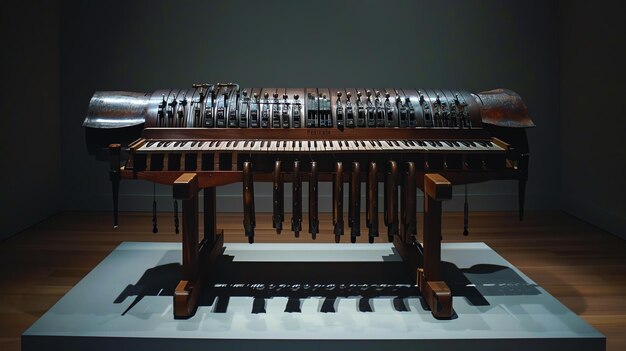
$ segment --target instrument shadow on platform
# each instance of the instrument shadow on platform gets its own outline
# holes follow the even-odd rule
[[[406,298],[420,298],[422,308],[427,309],[416,286],[412,285],[403,262],[394,259],[397,254],[382,257],[382,262],[333,262],[237,261],[233,255],[224,255],[219,258],[215,269],[210,275],[208,284],[199,298],[198,306],[210,306],[213,313],[226,313],[231,297],[253,297],[250,314],[266,313],[266,300],[278,297],[288,298],[284,312],[300,313],[303,300],[309,298],[322,298],[318,307],[319,313],[335,313],[340,299],[357,298],[356,309],[360,312],[375,312],[371,300],[375,298],[389,299],[394,310],[400,312],[410,312]],[[480,264],[465,268],[459,268],[455,264],[444,261],[442,267],[444,278],[455,296],[464,297],[471,306],[491,306],[487,298],[495,296],[530,296],[541,294],[535,284],[530,284],[510,267],[492,264]],[[166,263],[147,269],[135,283],[129,283],[119,294],[115,300],[115,304],[123,303],[127,298],[134,298],[122,315],[130,311],[146,296],[173,296],[175,288],[182,276],[182,266],[178,263]]]

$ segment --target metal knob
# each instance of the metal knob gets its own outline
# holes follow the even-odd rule
[[[288,99],[288,95],[287,94],[283,94],[283,99],[286,100]]]
[[[278,93],[274,93],[273,96],[276,100],[277,99],[279,95]]]
[[[266,91],[264,94],[264,98],[266,99],[270,96],[269,95]]]
[[[299,94],[294,94],[294,99],[297,100],[299,99]]]
[[[349,100],[351,97],[351,92],[346,92],[346,95]]]

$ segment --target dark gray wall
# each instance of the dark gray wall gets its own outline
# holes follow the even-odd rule
[[[0,128],[2,163],[0,199],[0,239],[5,238],[59,211],[63,202],[61,195],[61,152],[59,106],[59,34],[58,7],[56,1],[3,1],[0,6],[2,29],[2,94],[0,98],[2,109],[2,124]]]
[[[602,228],[626,238],[626,192],[623,184],[626,179],[626,116],[624,112],[626,72],[626,22],[624,18],[624,6],[620,1],[564,1],[561,5],[560,37],[561,49],[561,94],[562,116],[561,124],[562,138],[562,207],[567,211]]]
[[[62,1],[62,120],[65,208],[75,210],[110,209],[107,165],[93,160],[86,154],[81,124],[91,95],[97,90],[153,91],[159,88],[185,87],[198,82],[234,81],[246,86],[352,86],[445,87],[479,91],[502,87],[517,91],[524,98],[538,127],[528,132],[532,153],[527,206],[532,209],[557,208],[560,181],[558,96],[557,7],[555,1],[269,1]],[[493,182],[470,187],[473,209],[516,209],[516,186],[512,183]],[[150,209],[152,196],[152,185],[122,184],[121,209]],[[236,210],[240,203],[240,185],[219,189],[220,203],[225,210]],[[269,209],[269,188],[258,186],[258,209]],[[169,196],[171,189],[157,188],[159,194]],[[161,206],[170,206],[172,201],[162,201]]]

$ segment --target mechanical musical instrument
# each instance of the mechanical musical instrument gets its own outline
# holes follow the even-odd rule
[[[158,90],[152,93],[98,92],[92,97],[85,122],[90,152],[102,158],[102,150],[107,149],[113,187],[114,225],[118,224],[118,194],[120,179],[141,179],[173,186],[174,199],[182,201],[183,277],[174,294],[174,316],[181,319],[192,315],[204,280],[223,244],[222,232],[216,229],[216,186],[242,182],[243,220],[244,234],[253,244],[256,224],[254,182],[272,182],[272,224],[278,234],[288,227],[297,237],[305,230],[315,239],[320,232],[318,209],[319,201],[318,182],[332,182],[332,202],[333,234],[337,243],[346,235],[354,242],[364,235],[371,244],[383,232],[396,247],[435,318],[452,317],[452,297],[441,273],[441,202],[452,197],[452,184],[465,184],[497,179],[517,180],[519,185],[519,217],[523,218],[524,194],[528,171],[529,151],[525,129],[534,125],[520,96],[510,90],[500,89],[478,93],[452,89],[392,88],[244,88],[232,83],[218,84],[195,84],[190,88]],[[287,181],[292,183],[292,211],[289,225],[285,229],[284,185]],[[198,192],[204,188],[204,239],[198,240]],[[423,238],[418,241],[417,188],[424,193]],[[308,182],[308,218],[303,217],[303,182]],[[365,228],[361,228],[362,184],[365,190]],[[468,208],[466,195],[464,233],[468,233]],[[344,191],[348,192],[348,211],[344,213]],[[178,205],[175,201],[175,220],[178,229]],[[153,232],[157,231],[155,201]],[[379,209],[383,212],[383,223],[379,223]],[[384,200],[379,204],[379,191],[383,192]]]

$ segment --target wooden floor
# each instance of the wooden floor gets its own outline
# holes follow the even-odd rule
[[[565,214],[558,212],[529,213],[525,221],[520,223],[514,213],[501,212],[473,213],[470,218],[470,237],[462,237],[462,213],[445,213],[443,235],[445,242],[480,241],[485,242],[575,312],[607,336],[607,350],[626,350],[626,241],[618,238]],[[151,233],[151,215],[132,213],[121,215],[119,228],[112,230],[110,213],[62,213],[32,227],[0,244],[0,351],[20,350],[20,335],[122,241],[180,241],[180,236],[174,235],[171,214],[160,214],[160,232],[156,235]],[[286,231],[279,236],[272,231],[270,215],[260,214],[257,218],[257,242],[281,241],[286,242],[313,242],[307,234],[295,239],[291,233]],[[246,242],[242,234],[242,217],[238,214],[224,214],[219,216],[219,227],[226,230],[226,242]],[[330,218],[326,213],[322,217],[321,232],[331,233]],[[330,235],[319,235],[316,242],[330,242],[334,238]]]

